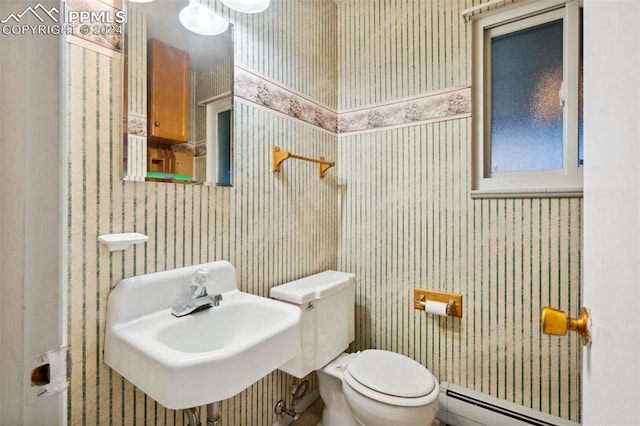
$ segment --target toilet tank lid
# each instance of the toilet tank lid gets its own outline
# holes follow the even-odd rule
[[[349,287],[355,283],[355,275],[350,273],[328,270],[271,288],[270,291],[270,297],[275,299],[297,304],[304,304],[314,300],[323,298]]]

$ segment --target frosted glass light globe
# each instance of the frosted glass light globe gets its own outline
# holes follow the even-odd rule
[[[228,20],[217,14],[207,7],[191,0],[188,5],[179,12],[179,19],[183,26],[192,32],[203,35],[217,35],[223,33],[227,28],[229,23]]]
[[[270,0],[221,0],[223,4],[232,9],[242,13],[258,13],[263,11],[267,9],[270,4]]]

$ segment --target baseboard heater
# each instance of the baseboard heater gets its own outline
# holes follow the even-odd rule
[[[579,424],[526,407],[477,392],[446,382],[440,382],[439,408],[437,418],[441,425],[460,426],[503,426],[523,425],[546,426],[579,426]]]

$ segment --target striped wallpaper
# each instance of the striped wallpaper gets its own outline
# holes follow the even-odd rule
[[[187,424],[182,413],[164,409],[102,363],[106,306],[109,291],[124,277],[221,259],[229,260],[238,268],[240,289],[267,297],[270,286],[336,267],[338,225],[335,173],[329,172],[323,180],[318,178],[317,169],[304,162],[288,161],[278,175],[270,171],[271,144],[305,155],[336,159],[336,136],[242,103],[235,104],[235,129],[234,188],[121,181],[118,177],[121,169],[120,122],[120,59],[73,43],[66,44],[68,156],[66,175],[68,183],[68,337],[73,363],[68,408],[69,424]],[[337,92],[335,76],[335,43],[326,42],[337,38],[333,1],[274,1],[268,11],[255,17],[230,15],[235,22],[236,52],[243,65],[294,87],[298,92],[334,105]],[[277,420],[273,410],[278,399],[290,397],[290,377],[276,371],[237,396],[222,403],[224,425],[271,425]],[[150,236],[148,243],[110,254],[96,239],[101,233],[140,231]],[[333,70],[329,78],[314,79],[320,57],[323,69]],[[308,49],[318,39],[325,40],[325,46]],[[264,63],[278,64],[276,69],[264,69]]]
[[[471,200],[469,182],[471,118],[461,119],[353,135],[340,133],[338,144],[338,168],[340,195],[340,238],[338,267],[358,275],[356,349],[372,347],[399,351],[425,364],[437,378],[572,420],[579,420],[581,346],[576,335],[562,338],[541,335],[539,319],[541,307],[547,305],[579,314],[580,303],[582,220],[582,199]],[[471,1],[430,0],[350,0],[338,4],[338,38],[339,111],[350,110],[454,87],[467,86],[471,81],[470,27],[461,18],[461,10],[473,5]],[[465,311],[462,319],[433,317],[412,309],[410,299],[414,286],[463,294]]]
[[[233,57],[227,57],[217,63],[211,65],[209,69],[192,71],[191,86],[196,86],[191,88],[192,94],[190,101],[190,120],[189,139],[191,143],[206,143],[206,108],[199,104],[201,101],[232,92],[233,88]]]
[[[470,122],[468,117],[360,133],[339,135],[243,101],[235,104],[234,188],[120,181],[120,59],[71,42],[66,45],[68,157],[66,172],[68,199],[68,336],[73,364],[68,408],[69,424],[187,424],[180,413],[162,408],[101,362],[108,292],[124,277],[220,259],[230,260],[238,270],[241,290],[267,296],[270,286],[324,270],[337,268],[358,274],[355,349],[374,347],[404,352],[428,367],[438,378],[574,420],[579,419],[580,345],[574,336],[561,339],[539,336],[539,308],[546,304],[576,311],[579,299],[582,200],[578,199],[470,200],[468,193]],[[235,62],[339,113],[470,84],[469,33],[458,12],[472,1],[376,0],[273,0],[267,12],[256,15],[235,14],[212,0],[210,6],[228,15],[235,26]],[[223,403],[223,425],[271,425],[278,419],[272,410],[277,399],[289,397],[290,377],[276,371],[237,396]],[[429,318],[411,309],[409,290],[417,286],[463,293],[466,309],[462,320]],[[288,160],[279,174],[270,171],[271,144],[307,156],[323,156],[338,163],[320,180],[315,167],[303,162]],[[101,233],[140,231],[151,237],[147,244],[112,253],[96,241]]]

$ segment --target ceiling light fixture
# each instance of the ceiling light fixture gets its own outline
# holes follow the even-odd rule
[[[221,34],[227,29],[229,22],[228,20],[217,14],[207,7],[193,0],[190,0],[188,5],[181,10],[179,14],[179,19],[183,26],[189,30],[200,35],[208,35],[208,36]]]
[[[232,9],[242,13],[258,13],[263,11],[267,9],[270,4],[270,0],[221,0],[223,4]]]

